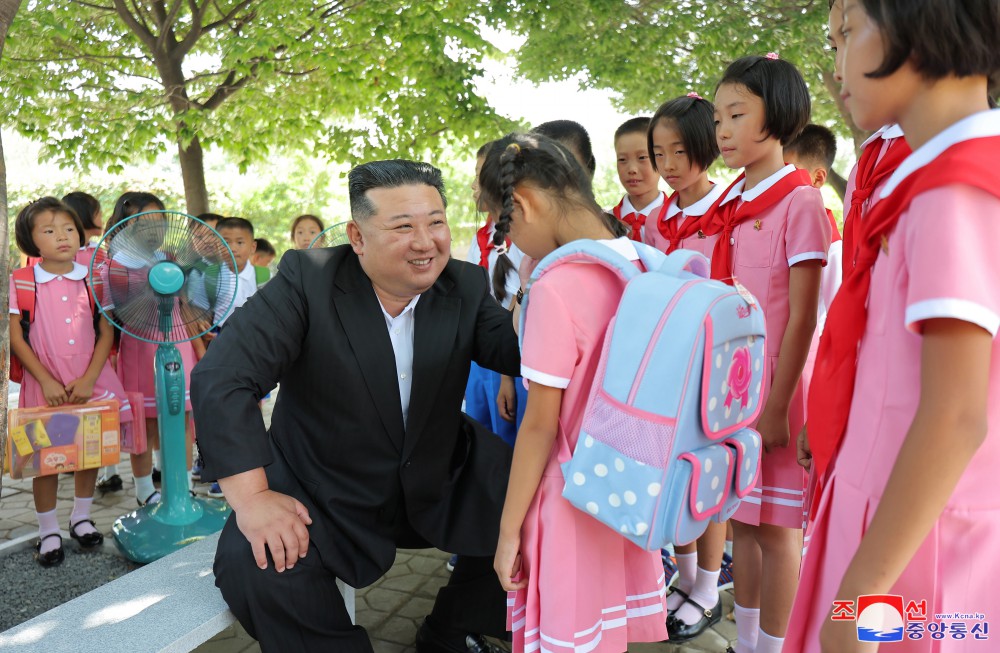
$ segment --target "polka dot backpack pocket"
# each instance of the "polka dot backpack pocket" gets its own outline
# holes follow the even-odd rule
[[[623,256],[594,241],[575,241],[547,256],[533,273],[534,279],[561,262],[577,260],[603,264],[621,274],[626,288],[607,332],[576,448],[570,460],[562,465],[565,481],[564,498],[647,551],[694,541],[705,531],[708,519],[727,520],[758,481],[762,445],[759,434],[749,427],[759,414],[761,389],[764,382],[764,315],[748,291],[709,279],[709,262],[703,255],[684,249],[667,256],[640,243],[633,243],[647,272],[643,272]]]

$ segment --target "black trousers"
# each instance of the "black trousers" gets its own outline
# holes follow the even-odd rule
[[[320,564],[318,553],[312,545],[306,557],[298,561],[294,567],[278,574],[271,560],[266,571],[257,568],[249,543],[230,517],[221,535],[214,567],[216,582],[231,610],[246,631],[259,642],[263,653],[295,651],[306,652],[373,653],[372,645],[364,628],[352,624],[333,574]],[[435,627],[501,637],[505,634],[506,596],[492,567],[493,559],[461,556],[448,584],[440,589],[431,616]]]

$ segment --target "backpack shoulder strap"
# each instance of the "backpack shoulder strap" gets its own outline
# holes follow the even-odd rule
[[[34,321],[35,311],[36,285],[34,275],[34,266],[15,269],[12,274],[15,285],[17,303],[23,319],[27,318],[29,322]]]
[[[258,290],[259,289],[264,286],[270,279],[270,268],[263,266],[254,266],[255,270],[256,285]]]
[[[536,280],[549,271],[566,263],[594,263],[602,265],[616,274],[626,282],[635,276],[640,272],[631,261],[614,250],[594,240],[586,239],[580,239],[566,244],[556,249],[541,260],[532,272],[529,282]]]

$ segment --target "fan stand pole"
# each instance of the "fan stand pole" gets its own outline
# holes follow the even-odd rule
[[[142,563],[152,562],[222,529],[231,511],[225,501],[194,496],[189,492],[187,479],[185,391],[183,364],[179,351],[173,344],[163,344],[158,347],[155,359],[155,371],[159,433],[163,457],[162,498],[159,503],[143,507],[117,520],[113,526],[113,532],[119,548],[129,559]]]

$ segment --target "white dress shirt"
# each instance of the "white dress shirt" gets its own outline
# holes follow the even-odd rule
[[[387,313],[379,298],[379,304],[384,316],[395,358],[397,379],[399,390],[404,427],[406,426],[411,393],[414,351],[414,310],[421,295],[418,295],[412,299],[398,316],[394,317]]]
[[[241,307],[257,290],[256,272],[254,267],[248,260],[243,269],[237,277],[235,298],[231,306],[226,306],[221,302],[217,302],[215,309],[215,320],[218,325],[223,325],[237,308]],[[233,274],[228,265],[221,265],[217,289],[229,288],[232,281]]]

